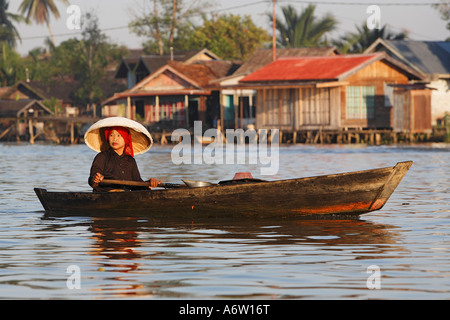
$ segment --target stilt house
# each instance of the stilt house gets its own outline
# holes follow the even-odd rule
[[[387,128],[392,130],[395,113],[394,87],[403,85],[403,90],[415,90],[404,86],[423,79],[423,75],[400,62],[381,53],[363,55],[343,55],[319,57],[311,57],[281,58],[250,74],[240,80],[239,85],[240,89],[248,89],[252,88],[257,90],[256,105],[256,128],[275,128],[285,131],[314,130],[382,129]],[[426,121],[426,130],[431,129],[429,95],[425,93],[418,93],[422,102],[416,109],[415,117]],[[398,106],[405,110],[405,106]]]

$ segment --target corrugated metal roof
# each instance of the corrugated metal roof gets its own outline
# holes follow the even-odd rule
[[[403,40],[391,40],[379,39],[367,49],[366,52],[384,51],[389,50],[391,55],[414,68],[426,74],[450,74],[450,42],[438,41],[425,41]],[[383,48],[379,46],[385,46]]]
[[[403,57],[411,63],[419,68],[426,73],[431,74],[435,73],[438,74],[450,74],[450,60],[449,43],[443,42],[423,41],[387,40],[387,42],[403,55]]]
[[[278,81],[291,81],[314,80],[334,80],[338,79],[343,75],[379,56],[378,54],[373,55],[345,55],[318,57],[285,58],[281,58],[258,70],[240,80],[240,82]]]
[[[288,57],[295,57],[318,56],[330,56],[338,52],[336,47],[315,47],[311,48],[278,48],[276,51],[277,59]],[[255,71],[260,68],[272,62],[272,49],[260,49],[249,59],[243,63],[241,67],[233,75],[245,75]]]

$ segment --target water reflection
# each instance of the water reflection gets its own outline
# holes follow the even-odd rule
[[[121,285],[102,285],[92,290],[97,291],[101,291],[119,295],[140,295],[144,285],[128,280],[122,273],[126,274],[136,272],[142,264],[138,262],[142,259],[142,254],[139,250],[141,240],[138,239],[139,224],[137,220],[132,218],[127,218],[118,220],[94,218],[89,229],[95,242],[89,249],[88,253],[94,257],[93,259],[98,265],[98,271],[109,273],[113,275],[110,279],[114,282],[124,283]]]
[[[158,220],[138,218],[98,218],[94,217],[79,223],[91,233],[92,242],[86,250],[90,257],[91,264],[103,281],[94,281],[89,291],[111,298],[131,296],[176,298],[202,296],[201,287],[205,285],[224,287],[216,293],[219,298],[235,297],[242,298],[252,298],[260,290],[264,280],[257,281],[254,285],[258,286],[251,292],[235,279],[244,270],[270,265],[280,269],[276,282],[285,281],[290,276],[283,269],[289,270],[294,265],[316,264],[318,273],[324,271],[320,265],[325,260],[344,257],[353,261],[395,256],[394,252],[405,250],[396,244],[397,238],[395,227],[357,219],[347,220],[310,220],[270,221],[217,221],[207,222]],[[279,297],[291,296],[292,288],[279,285],[276,289],[271,284],[270,291],[279,291]],[[221,277],[234,279],[231,283],[222,283]],[[274,294],[268,295],[261,293],[258,298],[273,298]],[[74,228],[74,221],[67,217],[68,227]],[[63,222],[65,218],[58,218],[59,222]],[[227,295],[228,290],[236,291]],[[316,258],[323,254],[322,260]],[[216,274],[213,278],[210,273]]]

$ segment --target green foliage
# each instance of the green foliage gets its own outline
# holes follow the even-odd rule
[[[210,7],[209,1],[201,0],[192,2],[189,6],[185,5],[183,0],[150,0],[152,7],[149,11],[141,7],[139,12],[135,14],[135,18],[129,23],[130,31],[138,35],[145,38],[143,44],[144,52],[163,55],[168,53],[171,47],[175,50],[188,50],[193,48],[185,43],[194,30],[194,26],[190,19],[193,16],[201,14],[205,10]]]
[[[277,17],[276,22],[276,30],[278,31],[277,42],[281,47],[289,48],[312,47],[323,45],[325,41],[325,34],[335,29],[337,22],[335,18],[330,14],[320,19],[315,16],[315,5],[308,5],[301,13],[297,13],[296,9],[290,5],[282,7],[283,19]],[[269,14],[270,21],[272,21],[272,14]]]
[[[51,110],[56,115],[62,110],[62,106],[61,102],[57,99],[53,97],[52,98],[44,100],[42,102],[44,105],[45,106]]]
[[[342,37],[338,40],[333,41],[333,42],[343,54],[348,53],[361,53],[365,51],[373,42],[379,38],[383,39],[394,40],[402,40],[407,38],[408,34],[405,32],[397,33],[393,33],[387,30],[387,26],[385,25],[379,29],[369,29],[364,21],[361,26],[355,26],[357,32],[348,33]]]
[[[238,15],[228,14],[224,15],[213,15],[211,20],[207,20],[205,16],[203,18],[203,25],[197,28],[190,38],[189,42],[193,48],[207,48],[224,59],[234,59],[245,60],[249,58],[257,49],[262,47],[270,38],[266,31],[256,26],[248,15],[242,17]]]
[[[64,41],[58,46],[50,46],[50,53],[42,48],[32,49],[27,57],[23,58],[7,45],[2,46],[0,65],[0,80],[2,85],[12,85],[21,80],[26,80],[28,72],[29,79],[57,83],[69,82],[74,80],[79,84],[72,98],[76,105],[84,105],[92,103],[97,103],[114,93],[108,90],[108,86],[102,86],[108,66],[116,67],[121,58],[125,55],[126,49],[110,43],[106,37],[101,32],[98,26],[97,18],[88,13],[83,19],[83,29],[81,41],[75,38]],[[53,106],[53,101],[48,101],[49,107]]]
[[[0,43],[5,43],[12,47],[15,47],[17,43],[17,40],[21,40],[20,36],[14,24],[25,21],[25,20],[22,16],[8,12],[9,2],[6,0],[0,0]]]
[[[446,29],[450,31],[450,1],[448,0],[441,0],[441,3],[437,4],[438,3],[433,4],[432,7],[438,10],[441,15],[441,18],[442,20],[447,22],[446,27]],[[450,41],[450,37],[449,36],[446,40],[446,41]]]
[[[58,10],[53,0],[23,0],[19,7],[22,14],[27,14],[26,19],[29,23],[30,19],[32,19],[38,24],[46,24],[49,30],[50,35],[52,43],[54,43],[53,35],[50,26],[50,14],[52,14],[57,20],[60,15]],[[69,5],[69,0],[61,0],[64,4]]]
[[[3,43],[0,48],[1,49],[0,62],[0,86],[10,86],[14,84],[25,76],[25,69],[21,58],[19,54],[14,51],[15,50],[8,45],[9,44]]]

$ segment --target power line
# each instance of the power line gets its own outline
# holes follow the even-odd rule
[[[81,30],[78,32],[55,34],[54,37],[58,37],[75,36],[81,35]],[[100,29],[100,31],[104,32],[105,31],[110,31],[117,30],[126,29],[129,27],[127,26],[119,26],[117,27],[113,27]],[[28,40],[41,39],[49,37],[48,35],[46,36],[32,36],[20,38],[23,40]]]
[[[385,3],[373,3],[376,1],[371,1],[371,3],[351,2],[343,2],[321,1],[314,1],[288,0],[284,1],[282,0],[279,2],[291,2],[309,4],[315,4],[332,5],[355,6],[367,6],[371,5],[388,6],[426,6],[439,5],[443,3],[437,2],[428,3],[422,2],[408,2],[400,3],[402,2],[392,3],[387,2]]]
[[[216,12],[227,11],[237,9],[241,9],[247,7],[264,3],[268,2],[266,1],[259,1],[251,3],[220,9],[214,10],[210,10],[209,13]],[[81,31],[77,32],[65,33],[58,34],[53,35],[55,38],[58,37],[77,36],[81,34]],[[125,29],[129,29],[128,24],[127,26],[123,26],[107,28],[100,29],[101,32],[109,31]],[[44,39],[48,37],[48,35],[44,36],[34,36],[24,37],[20,39],[22,40],[31,40]]]
[[[434,2],[426,3],[422,2],[386,3],[372,3],[376,1],[369,3],[354,2],[344,1],[337,2],[329,1],[314,1],[292,0],[278,0],[278,2],[289,3],[317,4],[322,5],[352,6],[366,6],[375,4],[381,6],[429,6],[443,4],[439,2]],[[220,9],[210,10],[209,13],[228,11],[238,9],[240,9],[264,3],[268,4],[270,0],[263,0],[250,3],[238,5],[230,7]],[[54,34],[54,37],[79,36],[81,33],[81,31],[77,32],[65,33],[58,34]],[[100,29],[101,32],[126,29],[129,28],[128,24],[127,26],[122,26],[106,28]],[[21,38],[21,40],[29,40],[44,39],[49,36],[30,36]]]
[[[236,9],[240,9],[251,6],[259,4],[267,3],[267,1],[257,1],[252,3],[239,5],[231,7],[225,8],[220,9],[210,10],[210,12],[216,12],[227,11]]]

